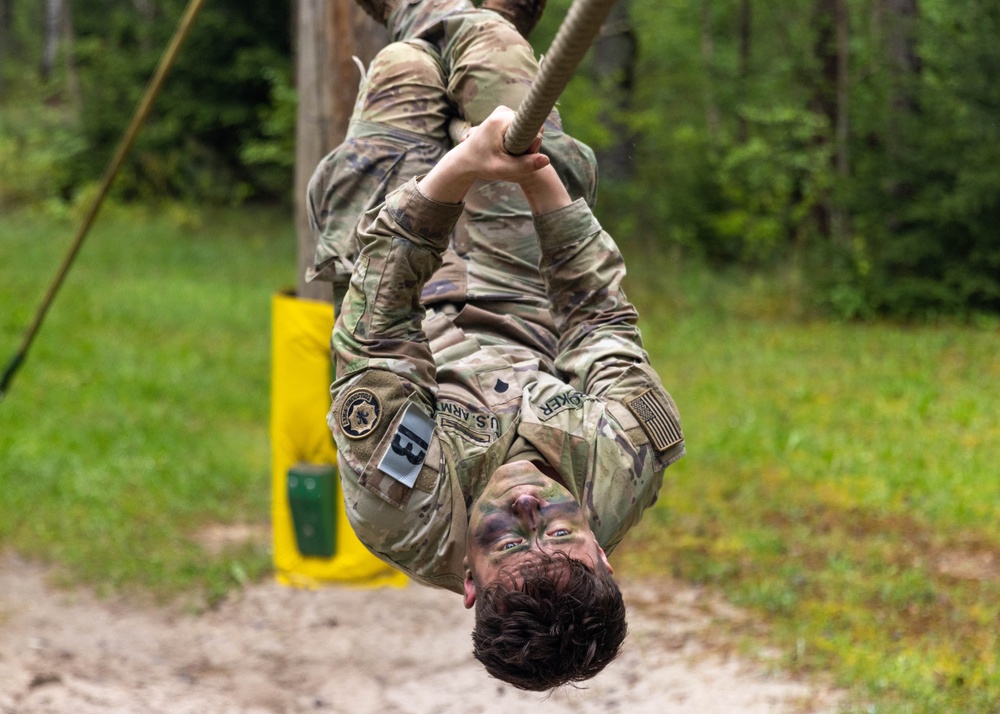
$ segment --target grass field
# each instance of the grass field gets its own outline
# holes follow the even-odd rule
[[[26,554],[64,563],[68,576],[112,588],[140,586],[165,596],[193,588],[219,594],[240,578],[261,575],[269,566],[269,556],[260,548],[208,559],[194,537],[203,526],[222,522],[262,523],[268,521],[269,450],[268,446],[270,299],[272,292],[294,285],[295,233],[281,216],[251,212],[201,216],[177,210],[158,215],[110,210],[95,226],[8,396],[0,406],[0,470],[4,484],[0,502],[0,542]],[[5,366],[68,245],[74,227],[66,222],[16,215],[0,217],[0,348]]]
[[[663,501],[638,528],[625,559],[628,572],[664,572],[719,587],[736,603],[768,616],[770,637],[781,643],[785,664],[801,670],[834,670],[840,684],[851,687],[853,712],[1000,712],[1000,331],[995,320],[982,320],[978,326],[846,324],[790,317],[784,282],[694,274],[646,260],[634,262],[632,296],[647,319],[644,330],[649,352],[681,408],[690,454],[671,471]],[[759,645],[760,632],[750,632],[746,641]]]
[[[735,275],[715,275],[645,254],[633,261],[628,290],[642,312],[646,347],[681,409],[690,455],[672,469],[660,501],[616,555],[616,567],[626,574],[665,573],[717,587],[736,603],[760,615],[766,626],[743,633],[751,649],[766,641],[783,653],[782,665],[794,670],[831,672],[850,693],[847,708],[859,712],[999,712],[1000,704],[1000,329],[996,320],[919,326],[834,323],[802,316],[783,275],[771,280]],[[113,589],[134,588],[164,596],[195,590],[214,596],[268,571],[270,557],[260,546],[214,555],[203,551],[196,533],[211,523],[266,523],[269,508],[267,436],[270,296],[294,283],[294,236],[288,221],[274,214],[235,211],[216,213],[110,211],[101,217],[10,394],[0,406],[0,546],[63,565],[66,577]],[[16,212],[0,216],[0,360],[12,354],[72,234],[72,224]]]

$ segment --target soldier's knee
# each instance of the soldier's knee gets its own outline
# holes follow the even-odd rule
[[[445,81],[441,59],[431,44],[418,40],[405,40],[391,43],[382,49],[371,63],[366,80],[369,89],[382,90],[388,87],[402,88],[408,86],[443,89]]]
[[[487,58],[497,53],[507,54],[512,53],[525,54],[533,59],[534,53],[531,45],[514,27],[509,21],[491,10],[477,10],[465,13],[458,17],[446,21],[448,40],[444,53],[452,55],[448,58],[453,65],[459,63],[458,54],[470,55],[479,58]],[[502,71],[504,65],[496,64],[495,69]]]
[[[445,75],[440,56],[432,45],[420,40],[406,40],[393,43],[383,48],[372,62],[362,86],[352,120],[403,130],[422,135],[433,141],[444,141],[446,134],[445,123],[450,109],[445,87]]]
[[[479,124],[500,104],[516,108],[527,94],[538,68],[533,49],[508,21],[491,11],[468,13],[451,21],[449,40],[443,52],[445,66],[449,68],[448,86],[449,94],[466,119],[473,124]]]
[[[531,46],[527,39],[521,34],[509,20],[490,10],[479,9],[478,22],[488,28],[486,31],[495,43],[504,47],[521,46],[530,48]]]

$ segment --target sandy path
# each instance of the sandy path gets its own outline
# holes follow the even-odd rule
[[[45,570],[11,555],[0,555],[0,712],[7,714],[185,713],[318,712],[400,714],[523,712],[664,714],[673,712],[762,714],[834,712],[834,697],[813,687],[768,674],[733,657],[720,655],[701,643],[712,614],[726,616],[725,607],[698,590],[671,584],[622,584],[630,611],[631,634],[624,654],[584,689],[560,691],[549,697],[521,692],[489,678],[470,654],[471,617],[454,594],[412,586],[403,589],[361,590],[339,587],[313,592],[288,589],[273,583],[252,586],[214,610],[198,615],[97,599],[82,591],[66,592],[46,587]]]

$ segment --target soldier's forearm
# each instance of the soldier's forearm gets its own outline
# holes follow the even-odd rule
[[[450,235],[462,209],[461,205],[444,204],[427,199],[412,180],[387,196],[385,204],[375,217],[367,216],[358,231],[363,247],[356,263],[333,337],[333,347],[337,358],[338,382],[367,369],[383,369],[400,375],[422,390],[432,390],[436,383],[433,359],[420,325],[424,314],[419,301],[422,287],[439,266]]]
[[[601,227],[581,198],[569,206],[534,218],[542,252],[540,269],[548,290],[551,309],[559,336],[559,351],[555,364],[577,388],[596,396],[632,365],[647,361],[636,324],[638,317],[634,307],[627,299],[620,284],[625,274],[624,261],[615,243]]]
[[[533,216],[538,216],[567,207],[571,204],[572,200],[566,188],[559,177],[554,167],[551,164],[520,181],[521,188],[529,204]]]

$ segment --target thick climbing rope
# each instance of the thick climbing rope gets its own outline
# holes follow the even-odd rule
[[[527,94],[515,112],[515,118],[505,135],[504,147],[511,155],[521,155],[529,148],[600,30],[616,0],[575,0],[543,60]],[[471,127],[469,122],[457,117],[449,124],[449,133],[453,142],[457,144]]]
[[[542,62],[529,91],[516,111],[516,116],[505,136],[504,145],[508,153],[515,155],[523,154],[536,136],[607,18],[616,0],[575,0]]]
[[[160,63],[134,113],[129,125],[120,140],[115,153],[107,166],[98,190],[72,242],[29,327],[24,334],[18,351],[8,364],[0,380],[0,402],[4,398],[18,370],[24,361],[48,311],[67,275],[96,217],[118,171],[131,149],[140,129],[144,123],[159,92],[205,0],[190,0],[171,41],[161,57]]]

